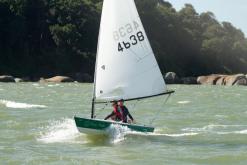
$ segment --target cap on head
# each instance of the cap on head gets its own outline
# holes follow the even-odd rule
[[[120,99],[119,102],[124,102],[124,99]]]
[[[112,105],[117,105],[117,101],[112,101]]]

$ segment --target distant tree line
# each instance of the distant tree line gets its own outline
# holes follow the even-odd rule
[[[46,76],[50,76],[59,74],[66,75],[72,75],[78,72],[93,75],[101,11],[102,4],[102,0],[0,0],[0,74],[11,74],[15,76],[29,76],[33,77]],[[137,7],[148,36],[154,51],[162,72],[173,71],[182,76],[194,76],[213,73],[232,73],[247,72],[247,40],[241,30],[237,29],[229,22],[221,22],[217,21],[213,13],[209,12],[198,14],[191,4],[186,4],[184,8],[177,12],[171,4],[162,0],[136,0]]]

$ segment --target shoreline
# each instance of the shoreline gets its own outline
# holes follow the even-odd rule
[[[240,85],[247,86],[247,75],[241,73],[239,74],[230,75],[222,74],[216,74],[204,75],[196,77],[188,76],[190,77],[181,77],[177,76],[177,74],[173,72],[168,72],[163,76],[166,83],[167,84],[176,84],[197,85],[228,85],[226,86]],[[88,74],[83,74],[85,75],[81,75],[72,78],[67,76],[56,76],[48,78],[42,78],[44,77],[38,78],[34,78],[32,79],[29,77],[20,78],[9,75],[0,75],[0,82],[3,83],[21,83],[25,82],[44,83],[93,83],[93,77]]]

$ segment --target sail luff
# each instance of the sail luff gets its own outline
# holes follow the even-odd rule
[[[100,41],[101,31],[101,23],[100,21],[100,25],[98,37],[97,51],[96,54],[95,63],[94,78],[93,88],[92,101],[91,114],[91,118],[94,118],[95,109],[95,105],[93,104],[95,104],[96,94],[96,87],[97,71],[98,56],[99,48]],[[104,4],[104,2],[102,8],[101,19],[102,19]]]

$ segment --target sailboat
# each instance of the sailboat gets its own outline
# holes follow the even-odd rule
[[[168,91],[162,75],[149,42],[138,13],[134,0],[104,0],[103,4],[98,42],[97,54],[95,68],[95,72],[93,93],[91,113],[91,118],[83,118],[75,116],[74,118],[77,127],[80,132],[88,134],[95,133],[105,133],[107,129],[112,125],[118,125],[126,127],[133,131],[144,132],[153,132],[155,127],[136,124],[131,124],[113,121],[98,119],[95,116],[95,104],[106,103],[123,99],[125,101],[136,100],[163,95],[170,94],[175,91]]]

